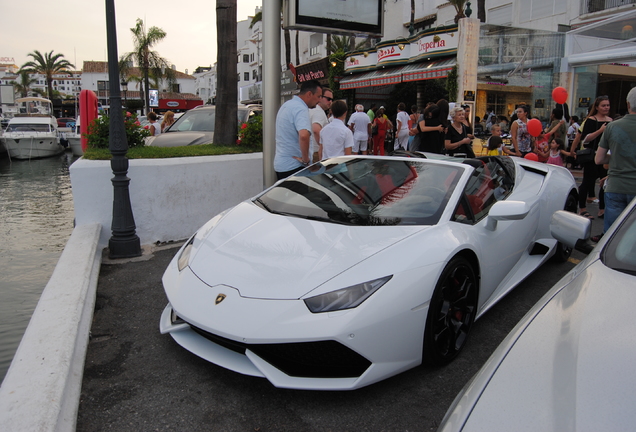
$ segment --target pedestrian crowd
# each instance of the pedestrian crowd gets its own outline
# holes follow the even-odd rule
[[[617,121],[609,116],[610,105],[608,96],[598,96],[585,117],[569,116],[567,104],[559,104],[552,110],[549,122],[538,131],[528,129],[531,118],[529,105],[524,103],[518,104],[510,120],[506,116],[496,115],[490,106],[483,117],[474,117],[475,125],[471,125],[470,104],[452,104],[443,99],[429,103],[420,112],[417,106],[411,106],[409,113],[404,103],[398,103],[394,122],[387,116],[385,107],[372,104],[367,111],[362,104],[356,104],[351,111],[344,100],[334,100],[332,90],[322,87],[316,80],[302,83],[299,94],[281,106],[276,119],[276,149],[274,168],[280,180],[314,162],[335,156],[355,154],[384,155],[388,147],[395,151],[418,151],[474,158],[473,141],[478,133],[484,141],[487,155],[515,156],[560,166],[580,167],[583,171],[583,179],[579,188],[579,213],[586,218],[595,219],[587,210],[588,203],[599,203],[599,210],[596,217],[604,218],[604,233],[636,195],[636,88],[632,88],[626,98],[628,113]],[[601,180],[597,199],[595,193],[596,181]],[[597,242],[602,234],[592,238]]]

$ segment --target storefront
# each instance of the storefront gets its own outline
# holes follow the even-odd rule
[[[564,55],[565,34],[561,33],[483,24],[480,29],[478,78],[475,115],[483,118],[488,108],[492,109],[495,114],[510,119],[517,105],[522,104],[528,105],[532,116],[547,121],[554,106],[551,96],[552,89],[559,85],[561,61]]]
[[[457,32],[457,25],[424,31],[412,37],[380,42],[374,49],[353,52],[348,54],[344,62],[345,75],[340,79],[340,90],[347,90],[355,89],[355,101],[364,104],[376,102],[382,103],[392,91],[396,84],[421,81],[434,79],[445,78],[455,65],[459,38]],[[420,100],[418,95],[418,105],[424,105],[428,100]]]
[[[563,33],[487,25],[482,24],[480,31],[478,81],[475,115],[483,117],[487,108],[492,108],[496,114],[510,117],[519,103],[529,104],[532,116],[546,121],[555,105],[550,92],[556,87],[562,86],[568,89],[570,114],[584,117],[598,95],[608,95],[612,107],[610,115],[614,116],[624,114],[626,107],[625,98],[630,89],[636,85],[636,43],[634,30],[636,26],[636,11],[631,11]]]
[[[605,20],[576,28],[567,33],[566,48],[568,54],[566,76],[568,80],[568,88],[571,95],[570,100],[573,114],[583,116],[592,105],[596,97],[600,95],[608,95],[611,107],[610,116],[624,115],[627,110],[625,98],[630,89],[636,86],[636,18],[636,10],[615,15]]]

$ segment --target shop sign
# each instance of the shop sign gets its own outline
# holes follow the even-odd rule
[[[417,57],[430,55],[440,51],[457,50],[459,37],[456,37],[455,32],[447,33],[424,36],[415,42],[414,41],[415,49],[412,49],[412,57]]]
[[[312,62],[297,66],[296,69],[296,79],[299,84],[308,81],[312,80],[325,81],[328,79],[328,72],[329,64],[328,59],[324,58],[317,61]]]
[[[287,70],[282,73],[281,78],[281,91],[289,91],[297,89],[297,85],[294,79],[294,75],[293,74],[290,70]]]
[[[175,101],[170,101],[166,103],[167,107],[178,107],[179,105],[179,103]]]
[[[306,81],[314,80],[318,80],[325,79],[327,75],[323,72],[325,71],[317,70],[319,71],[310,71],[305,73],[301,73],[297,74],[297,79],[299,83],[302,83]]]
[[[579,98],[579,102],[578,107],[581,108],[589,108],[590,106],[590,98],[588,97],[581,97],[583,98]]]
[[[534,108],[545,108],[545,99],[536,99],[535,101]]]
[[[354,55],[348,58],[344,65],[345,71],[350,72],[358,70],[367,70],[380,64],[387,63],[408,63],[421,60],[435,54],[440,53],[451,55],[457,52],[459,36],[454,32],[424,35],[417,39],[408,41],[404,39],[404,44],[397,39],[394,44],[383,46],[373,51]]]
[[[474,91],[464,91],[464,101],[469,101],[474,102],[475,100],[475,95]]]
[[[345,59],[344,68],[347,71],[352,71],[360,69],[368,69],[376,66],[378,57],[378,53],[374,50],[374,51],[365,52],[354,56],[349,56]]]

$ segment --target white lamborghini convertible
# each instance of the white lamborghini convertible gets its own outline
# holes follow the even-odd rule
[[[329,159],[313,165],[208,221],[178,252],[162,278],[169,302],[160,319],[160,330],[192,353],[223,367],[243,374],[264,377],[277,387],[304,389],[349,390],[366,386],[426,362],[437,365],[448,363],[462,351],[474,321],[550,257],[566,261],[571,250],[557,242],[550,233],[550,218],[556,210],[576,210],[576,184],[570,172],[563,168],[510,157],[463,159],[429,156],[425,158],[356,156]]]

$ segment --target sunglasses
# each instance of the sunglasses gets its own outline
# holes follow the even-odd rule
[[[324,96],[320,96],[330,102],[333,101],[333,98]]]

